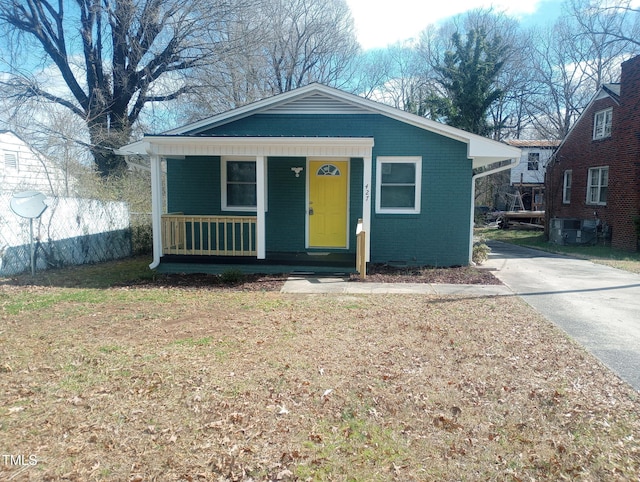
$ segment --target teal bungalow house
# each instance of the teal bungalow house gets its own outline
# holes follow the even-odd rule
[[[246,272],[355,271],[357,254],[363,262],[442,267],[466,265],[471,261],[475,178],[508,168],[519,161],[521,150],[317,83],[303,87],[157,135],[145,135],[142,139],[119,149],[121,155],[150,155],[152,173],[153,243],[154,260],[150,267],[163,272],[221,272],[234,267]],[[166,200],[162,193],[166,164]]]

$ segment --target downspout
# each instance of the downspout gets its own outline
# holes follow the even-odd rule
[[[473,253],[474,225],[476,180],[490,175],[510,169],[518,165],[521,160],[518,158],[512,158],[508,164],[492,169],[473,175],[472,179],[471,202],[470,230],[469,249],[469,266],[474,264],[472,259]]]
[[[152,235],[153,261],[149,266],[150,270],[158,267],[160,263],[160,259],[162,255],[162,239],[161,234],[162,210],[162,178],[161,159],[158,155],[150,154],[151,172],[152,215]]]

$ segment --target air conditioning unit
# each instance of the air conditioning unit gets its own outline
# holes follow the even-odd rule
[[[563,230],[572,229],[580,229],[581,225],[580,219],[576,219],[570,218],[572,219],[560,218],[552,218],[551,221],[551,229],[559,229]]]
[[[597,241],[597,226],[598,222],[594,220],[566,219],[560,218],[554,218],[550,220],[550,242],[561,245],[592,244]]]

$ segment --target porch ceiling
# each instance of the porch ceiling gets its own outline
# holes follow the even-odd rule
[[[131,144],[120,150],[118,154],[129,155],[157,155],[162,157],[181,156],[223,155],[230,156],[278,156],[301,157],[306,156],[329,157],[371,157],[374,142],[373,138],[320,137],[316,138],[304,137],[201,137],[170,136],[146,136],[141,140]]]

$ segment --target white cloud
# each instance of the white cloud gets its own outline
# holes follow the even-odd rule
[[[493,1],[477,0],[446,0],[440,1],[416,0],[395,0],[382,2],[381,0],[346,0],[354,18],[359,40],[363,48],[367,49],[386,46],[401,40],[405,40],[417,36],[424,28],[441,20],[472,9],[493,7],[496,11],[500,11],[516,17],[534,13],[537,9],[542,0],[497,0]],[[555,2],[559,3],[559,0],[547,0]]]

